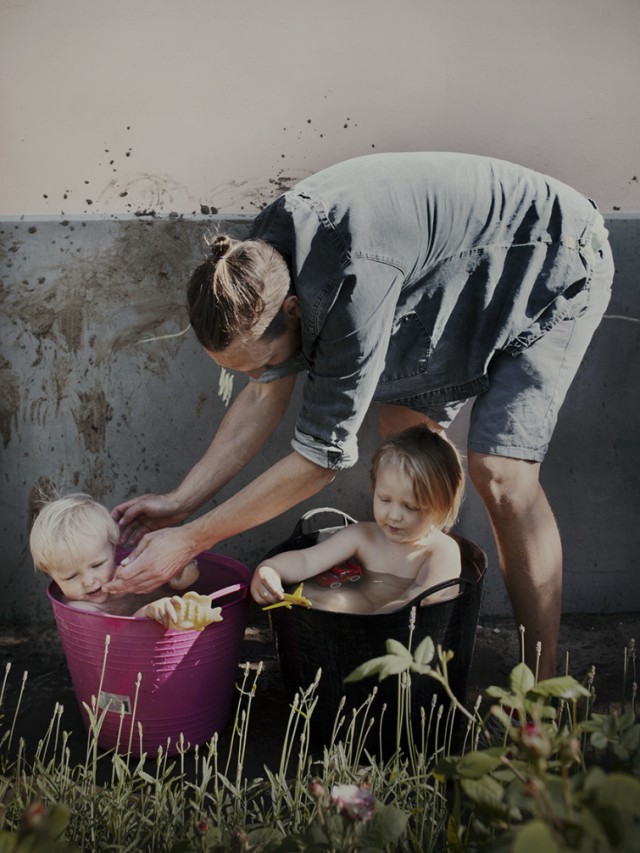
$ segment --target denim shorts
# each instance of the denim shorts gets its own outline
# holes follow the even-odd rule
[[[610,300],[614,266],[606,231],[603,227],[595,237],[592,273],[584,288],[572,298],[568,313],[547,332],[530,345],[514,354],[499,350],[491,361],[488,369],[489,389],[475,398],[471,412],[467,446],[470,451],[540,462],[544,459],[557,419],[560,408]],[[453,420],[466,401],[461,400],[419,408],[423,413],[446,428]]]

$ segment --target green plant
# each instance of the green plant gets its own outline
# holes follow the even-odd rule
[[[18,828],[12,831],[6,830],[0,832],[0,853],[35,853],[40,850],[44,853],[79,853],[79,848],[63,839],[69,817],[69,810],[63,806],[55,805],[47,808],[41,801],[35,800],[23,813]]]
[[[446,666],[452,655],[425,638],[413,653],[396,641],[387,641],[387,654],[364,663],[348,676],[351,681],[375,675],[380,679],[409,672],[431,677],[442,684],[453,702],[475,728],[474,748],[460,756],[442,756],[434,770],[434,777],[452,786],[452,804],[447,833],[449,851],[481,850],[537,853],[568,849],[601,851],[616,850],[638,850],[638,832],[640,828],[640,780],[640,730],[633,706],[623,714],[596,715],[579,723],[577,702],[590,699],[590,691],[569,675],[540,682],[523,662],[512,670],[508,689],[489,687],[486,694],[497,701],[484,721],[476,710],[471,715],[450,689]],[[590,748],[600,750],[611,749],[619,767],[608,773],[599,767],[587,768],[583,736],[590,733]],[[494,720],[501,735],[499,745],[491,746],[496,727],[488,723]],[[486,747],[477,748],[482,737]]]
[[[368,753],[366,734],[390,721],[373,717],[371,697],[358,708],[339,711],[332,740],[319,754],[310,747],[318,679],[293,699],[278,766],[265,767],[262,777],[248,780],[244,764],[251,742],[251,711],[262,667],[244,667],[228,749],[223,756],[217,735],[187,758],[188,745],[180,741],[176,757],[160,749],[157,755],[134,758],[127,752],[100,752],[96,740],[104,712],[92,704],[85,762],[72,766],[61,706],[57,706],[33,759],[27,762],[24,742],[19,741],[16,756],[9,758],[19,706],[4,729],[0,714],[0,851],[52,850],[69,853],[73,850],[186,853],[205,851],[248,853],[296,853],[300,851],[384,851],[396,853],[471,851],[633,850],[640,818],[640,728],[635,713],[635,692],[630,707],[616,714],[589,714],[592,675],[584,686],[569,676],[540,682],[522,663],[512,671],[507,688],[491,687],[485,693],[494,704],[485,717],[463,706],[450,689],[447,667],[452,655],[425,639],[413,651],[390,639],[385,655],[358,668],[349,678],[394,677],[398,680],[397,740],[405,745],[385,762]],[[419,720],[410,719],[411,679],[433,677],[451,699],[450,707],[425,708]],[[467,722],[463,748],[453,751],[456,721]],[[635,678],[635,657],[625,651],[626,673]],[[1,709],[8,669],[0,691]]]

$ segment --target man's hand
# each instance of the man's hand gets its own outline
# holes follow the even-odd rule
[[[110,582],[104,585],[103,589],[110,593],[146,593],[156,589],[176,575],[195,556],[186,527],[163,530],[156,530],[143,536],[133,553],[127,556],[117,568],[115,576]]]
[[[169,495],[162,495],[148,494],[134,498],[115,507],[111,514],[120,527],[120,544],[136,545],[147,532],[163,528],[176,526],[186,519],[189,513],[181,509],[176,500]]]

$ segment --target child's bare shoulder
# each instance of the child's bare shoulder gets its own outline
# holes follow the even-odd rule
[[[444,577],[456,577],[462,572],[462,565],[460,548],[456,540],[447,534],[440,531],[435,534],[429,556],[425,566],[431,572]]]
[[[348,525],[342,528],[334,534],[331,538],[340,539],[355,543],[359,543],[371,539],[378,527],[374,522],[358,522]]]
[[[440,549],[442,554],[452,560],[456,560],[461,566],[461,552],[458,542],[450,535],[440,531],[437,538],[437,547]]]

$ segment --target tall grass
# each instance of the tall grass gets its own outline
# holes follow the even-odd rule
[[[244,769],[248,749],[260,748],[251,743],[251,714],[262,666],[252,670],[247,663],[242,669],[229,745],[222,756],[217,733],[205,747],[197,747],[187,763],[185,742],[178,742],[174,757],[161,747],[155,756],[132,757],[127,749],[104,752],[97,746],[101,724],[107,711],[91,702],[85,760],[72,766],[63,706],[57,704],[47,729],[38,742],[33,759],[27,763],[23,740],[9,758],[26,674],[15,712],[0,741],[0,814],[5,838],[41,829],[48,845],[54,843],[46,827],[52,822],[60,829],[60,814],[54,807],[62,805],[66,816],[64,840],[84,851],[181,851],[219,849],[272,849],[273,844],[301,835],[317,818],[322,803],[311,793],[314,781],[330,792],[334,785],[352,784],[366,787],[381,805],[390,804],[412,816],[411,827],[394,850],[432,850],[446,823],[446,802],[443,787],[429,776],[435,756],[429,757],[414,748],[409,756],[399,751],[387,761],[377,759],[364,746],[370,732],[387,721],[374,719],[370,712],[371,698],[347,717],[341,711],[335,721],[335,735],[330,744],[320,749],[312,749],[311,728],[320,673],[308,689],[299,691],[292,702],[278,762],[257,779],[249,779]],[[401,699],[410,687],[406,677],[399,687]],[[428,723],[446,716],[441,709],[430,715]],[[0,696],[1,703],[10,672],[7,666]],[[35,817],[25,818],[35,804],[40,804]],[[428,724],[422,737],[428,737]]]
[[[27,760],[24,740],[14,740],[27,674],[21,678],[15,711],[4,716],[4,699],[11,672],[8,664],[0,688],[0,851],[143,851],[185,853],[192,851],[319,851],[384,850],[422,852],[464,848],[464,838],[474,839],[475,849],[490,849],[500,834],[522,840],[529,826],[525,804],[527,778],[554,793],[556,771],[563,774],[565,806],[567,785],[580,792],[579,782],[565,774],[585,772],[587,750],[611,748],[618,763],[612,770],[640,775],[640,728],[635,721],[637,681],[634,641],[624,650],[623,687],[632,697],[620,715],[591,715],[594,673],[580,686],[569,677],[541,683],[522,665],[513,671],[508,690],[492,687],[486,691],[498,704],[492,715],[503,724],[501,746],[488,742],[493,734],[480,714],[480,698],[471,710],[456,701],[422,709],[420,720],[410,719],[412,678],[433,677],[446,687],[448,654],[423,642],[413,653],[392,644],[389,651],[408,663],[402,671],[380,658],[376,666],[399,672],[396,717],[385,707],[377,719],[372,709],[375,683],[368,699],[354,710],[340,705],[329,744],[316,748],[312,736],[320,673],[307,689],[299,691],[292,701],[278,760],[265,767],[259,778],[249,778],[245,768],[248,753],[261,747],[251,739],[251,718],[262,667],[242,666],[228,744],[223,751],[217,734],[188,756],[183,738],[152,755],[131,756],[131,742],[106,753],[97,746],[106,710],[91,702],[85,759],[73,764],[62,706],[58,703],[32,757]],[[534,718],[540,743],[549,743],[560,761],[529,746],[504,709],[515,707]],[[520,817],[512,821],[509,810],[495,798],[490,804],[502,823],[482,815],[488,797],[508,796],[507,771],[518,781]],[[356,820],[342,801],[355,791],[363,802],[376,801],[372,820]],[[396,749],[384,757],[382,730],[395,725]],[[557,815],[550,812],[548,831],[558,840]],[[637,790],[625,779],[619,795],[632,798]],[[560,697],[560,715],[554,720],[551,700]],[[478,842],[478,825],[485,831],[487,848]]]

